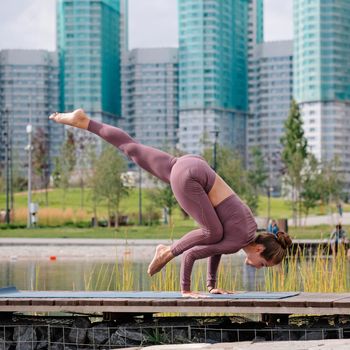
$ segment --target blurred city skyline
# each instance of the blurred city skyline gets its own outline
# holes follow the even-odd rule
[[[14,0],[1,5],[0,18],[0,49],[35,49],[56,50],[56,30],[55,7],[56,0]],[[178,37],[177,0],[129,0],[129,48],[162,47],[178,47]],[[264,0],[264,11],[265,41],[285,40],[292,39],[292,0]]]

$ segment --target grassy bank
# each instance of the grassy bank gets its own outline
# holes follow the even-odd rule
[[[48,194],[49,207],[46,207],[44,191],[33,192],[33,202],[39,203],[39,211],[38,216],[39,228],[30,230],[24,229],[0,229],[0,237],[74,238],[125,238],[136,239],[140,238],[165,239],[178,238],[195,227],[193,220],[184,218],[179,209],[174,209],[173,220],[174,225],[139,226],[135,225],[123,226],[118,229],[110,228],[90,228],[89,224],[93,215],[93,207],[91,199],[91,192],[88,188],[84,191],[83,202],[79,188],[68,189],[64,202],[62,190],[58,189],[50,190]],[[326,225],[295,228],[290,227],[290,233],[293,238],[302,239],[328,238],[333,227]],[[128,196],[122,199],[120,206],[120,215],[127,215],[131,224],[138,224],[138,189],[131,189]],[[27,214],[27,192],[14,194],[15,211],[14,223],[25,227]],[[291,218],[291,212],[289,202],[282,198],[271,198],[271,216],[275,218]],[[142,207],[144,222],[147,222],[152,204],[148,194],[150,190],[144,189],[142,193]],[[259,197],[259,217],[267,217],[267,197]],[[106,220],[106,203],[100,202],[98,206],[97,215],[100,220]],[[325,215],[329,209],[317,207],[309,215]],[[5,207],[5,195],[0,194],[0,209]],[[350,210],[349,205],[345,205],[344,211]],[[154,211],[157,205],[153,203]],[[161,211],[160,206],[156,210]],[[345,228],[349,232],[350,228]],[[4,228],[3,224],[0,228]]]
[[[61,189],[50,189],[48,193],[48,205],[46,207],[45,192],[41,191],[37,192],[33,191],[32,197],[32,201],[38,203],[41,213],[45,210],[58,210],[62,212],[68,211],[68,214],[75,214],[84,218],[91,218],[93,211],[93,207],[90,189],[85,189],[82,202],[81,192],[79,188],[71,188],[66,192],[65,201],[63,201],[64,196]],[[271,212],[271,217],[280,218],[291,218],[292,214],[289,201],[283,198],[270,198]],[[138,214],[138,189],[130,189],[129,195],[121,200],[120,207],[120,211],[122,215],[127,215],[132,216]],[[27,204],[27,192],[14,193],[14,206],[17,211],[26,210]],[[258,216],[263,217],[267,217],[268,199],[266,196],[259,196],[259,203]],[[310,215],[324,215],[328,214],[330,210],[336,212],[336,207],[326,208],[322,206],[318,206],[310,211]],[[143,189],[142,194],[142,204],[143,210],[146,214],[148,208],[152,203],[148,195],[149,189]],[[105,217],[107,210],[107,205],[103,202],[98,203],[97,213],[99,217]],[[0,208],[5,208],[5,202],[6,198],[3,192],[0,195]],[[350,211],[350,204],[344,205],[344,212]]]
[[[188,220],[187,224],[171,227],[167,225],[149,226],[135,226],[121,227],[117,229],[113,228],[81,228],[67,227],[47,228],[25,229],[0,229],[0,238],[75,238],[107,238],[130,239],[177,239],[181,237],[187,232],[191,230],[195,227],[193,221]],[[325,225],[296,228],[290,227],[289,234],[295,239],[323,239],[329,237],[332,227]],[[350,226],[345,226],[346,231],[350,233]]]

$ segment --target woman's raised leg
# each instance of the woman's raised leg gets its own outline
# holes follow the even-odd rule
[[[142,168],[166,183],[170,183],[170,175],[172,167],[176,161],[177,158],[163,151],[147,146],[141,144],[136,141],[129,135],[121,129],[116,127],[98,122],[90,119],[83,110],[79,109],[71,113],[56,113],[50,116],[51,119],[57,122],[87,130],[99,136],[106,141],[116,147]]]

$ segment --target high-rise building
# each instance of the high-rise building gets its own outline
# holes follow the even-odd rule
[[[179,147],[187,152],[201,153],[206,139],[214,142],[215,136],[219,131],[219,142],[240,151],[243,156],[245,149],[245,127],[247,108],[247,61],[248,39],[248,0],[178,0],[179,28]]]
[[[268,173],[267,187],[274,193],[279,195],[281,187],[281,145],[280,140],[284,132],[284,123],[288,116],[293,92],[293,41],[277,41],[275,42],[267,42],[257,45],[253,53],[249,70],[250,81],[249,82],[249,106],[250,112],[247,127],[247,163],[248,167],[252,165],[252,151],[255,146],[261,150],[266,162]]]
[[[321,1],[317,0],[310,1],[294,0],[294,96],[299,105],[304,122],[305,135],[308,141],[309,148],[319,160],[328,161],[338,158],[339,163],[338,170],[345,175],[346,190],[350,191],[350,93],[350,2],[346,0]]]
[[[92,118],[115,125],[121,113],[120,80],[120,8],[119,0],[57,0],[57,44],[59,56],[60,74],[60,106],[62,111],[69,111],[82,107]]]
[[[128,27],[129,17],[129,1],[127,0],[120,0],[120,43],[121,61],[123,57],[123,53],[128,53],[129,47],[129,37],[128,33],[129,33]]]
[[[178,50],[175,48],[151,48],[149,49],[135,49],[129,52],[127,61],[122,67],[122,124],[123,128],[139,141],[147,145],[163,149],[171,149],[177,146],[178,139],[177,135],[178,129]]]
[[[248,25],[248,50],[254,49],[257,44],[263,43],[264,39],[264,0],[249,0]]]
[[[42,130],[48,143],[50,164],[52,169],[52,160],[59,154],[59,150],[63,139],[63,131],[57,124],[49,122],[48,116],[52,113],[58,110],[59,93],[58,84],[58,61],[56,53],[42,50],[2,50],[0,53],[0,124],[2,131],[9,130],[8,136],[3,132],[0,133],[0,153],[2,156],[6,154],[6,148],[9,142],[11,143],[11,154],[13,162],[13,169],[19,175],[25,175],[28,155],[25,149],[28,143],[28,136],[26,132],[26,125],[31,124],[33,128],[33,138],[40,127]],[[3,156],[0,161],[4,161]]]

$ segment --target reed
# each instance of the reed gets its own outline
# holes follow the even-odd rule
[[[277,267],[266,269],[265,274],[265,290],[270,291],[293,291],[316,292],[328,293],[339,292],[344,292],[348,291],[350,286],[349,279],[349,262],[346,255],[346,249],[340,244],[337,254],[329,255],[329,249],[325,254],[320,247],[312,257],[308,251],[300,250],[295,256],[288,256],[284,263]]]
[[[38,215],[38,225],[47,226],[55,226],[64,225],[68,223],[88,222],[91,218],[91,214],[84,210],[80,209],[76,209],[68,208],[64,210],[57,208],[47,208],[39,208]],[[27,217],[28,213],[27,208],[19,208],[14,211],[14,222],[21,224],[25,224],[27,221]]]

